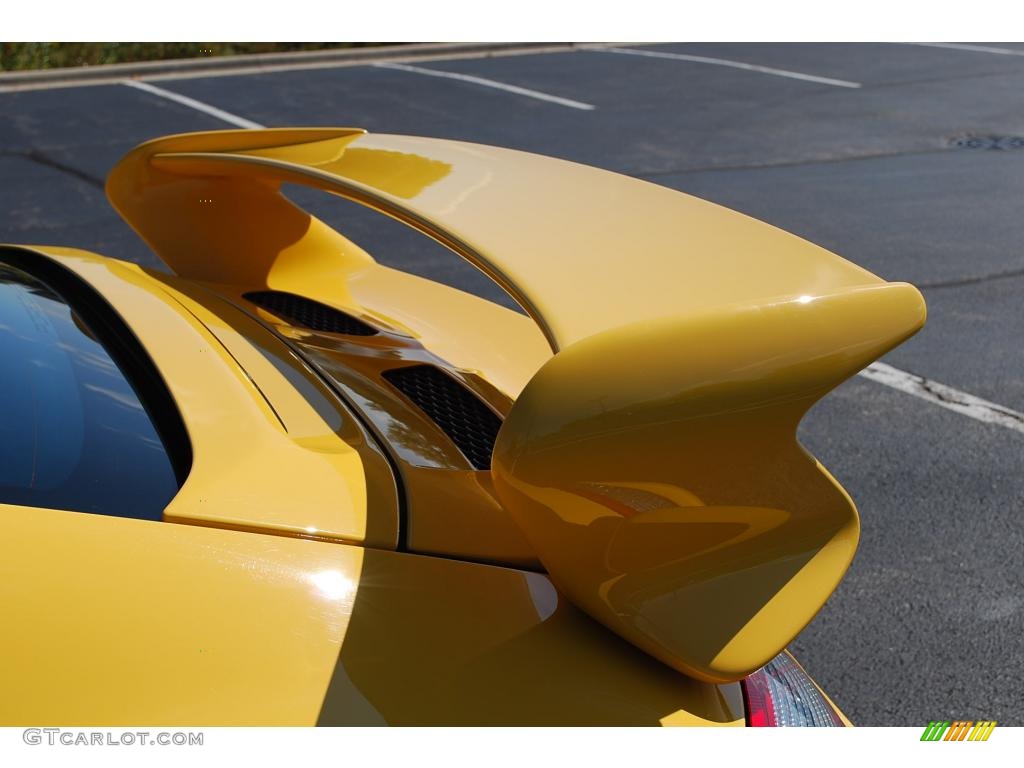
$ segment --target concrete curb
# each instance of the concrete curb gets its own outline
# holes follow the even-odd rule
[[[317,51],[240,55],[215,58],[176,59],[170,60],[0,73],[0,87],[16,88],[22,86],[57,84],[83,84],[93,81],[112,82],[120,79],[141,78],[156,75],[172,75],[197,76],[206,72],[213,74],[226,70],[243,70],[293,66],[340,65],[374,60],[432,58],[448,55],[455,57],[467,55],[508,54],[518,51],[526,52],[536,49],[569,50],[577,46],[572,43],[413,43],[413,44]]]

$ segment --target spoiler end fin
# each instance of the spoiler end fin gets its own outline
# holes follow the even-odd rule
[[[771,660],[806,626],[833,592],[854,557],[860,524],[852,499],[796,438],[796,428],[804,413],[828,391],[919,329],[926,319],[923,298],[912,285],[883,282],[823,296],[798,296],[620,328],[577,342],[551,359],[523,390],[499,433],[492,468],[499,496],[525,532],[554,581],[576,604],[627,640],[688,675],[715,682],[740,679]]]

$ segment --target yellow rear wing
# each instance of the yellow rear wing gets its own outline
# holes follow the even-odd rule
[[[110,174],[106,188],[113,205],[174,270],[183,276],[226,280],[253,279],[299,251],[311,262],[352,250],[279,194],[279,185],[286,182],[322,189],[383,212],[440,241],[492,277],[536,320],[555,352],[589,335],[631,323],[776,297],[833,293],[844,288],[883,283],[877,276],[806,241],[741,214],[667,188],[595,168],[517,151],[454,141],[368,133],[342,128],[208,132],[158,139],[135,148]]]
[[[736,680],[769,661],[810,621],[838,583],[853,557],[859,532],[857,512],[846,493],[796,441],[796,426],[807,409],[825,393],[919,329],[926,319],[923,299],[910,284],[890,283],[811,243],[733,211],[647,182],[564,161],[463,142],[387,135],[342,128],[212,132],[169,137],[140,145],[111,172],[106,189],[114,206],[166,263],[185,278],[264,286],[276,269],[299,269],[340,281],[374,262],[364,251],[281,196],[281,183],[297,183],[336,194],[387,214],[439,241],[491,276],[524,308],[542,330],[554,354],[526,386],[499,432],[492,469],[498,493],[560,588],[580,606],[631,642],[687,674],[710,680]]]

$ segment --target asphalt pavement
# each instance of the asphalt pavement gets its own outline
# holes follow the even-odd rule
[[[152,84],[263,125],[360,126],[373,131],[453,138],[528,150],[615,170],[724,204],[814,241],[891,280],[908,280],[922,288],[929,305],[929,325],[884,362],[1019,412],[1024,406],[1024,45],[992,43],[981,50],[896,44],[682,44],[627,47],[634,52],[587,50],[407,62],[452,77],[367,65],[158,80]],[[993,720],[1024,726],[1024,431],[984,422],[864,378],[855,378],[820,402],[801,425],[800,438],[852,494],[862,514],[862,544],[849,574],[820,614],[791,646],[798,658],[855,722],[864,725],[925,725],[930,720]],[[203,111],[124,85],[81,85],[0,93],[0,242],[70,245],[153,266],[159,263],[105,202],[101,182],[112,165],[135,144],[164,134],[230,127]],[[297,189],[293,195],[387,263],[507,303],[502,291],[458,258],[390,220],[334,199]]]

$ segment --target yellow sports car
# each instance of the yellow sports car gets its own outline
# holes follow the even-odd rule
[[[468,143],[333,128],[211,131],[157,139],[132,150],[108,175],[111,203],[172,271],[166,273],[64,247],[0,247],[0,555],[0,724],[525,724],[848,725],[846,719],[785,650],[838,585],[858,545],[859,519],[850,497],[796,439],[796,426],[811,404],[924,325],[925,303],[912,285],[888,282],[812,244],[740,214],[653,184],[560,160]],[[282,183],[311,186],[383,212],[447,246],[499,283],[526,314],[378,264],[367,252],[281,196]]]

